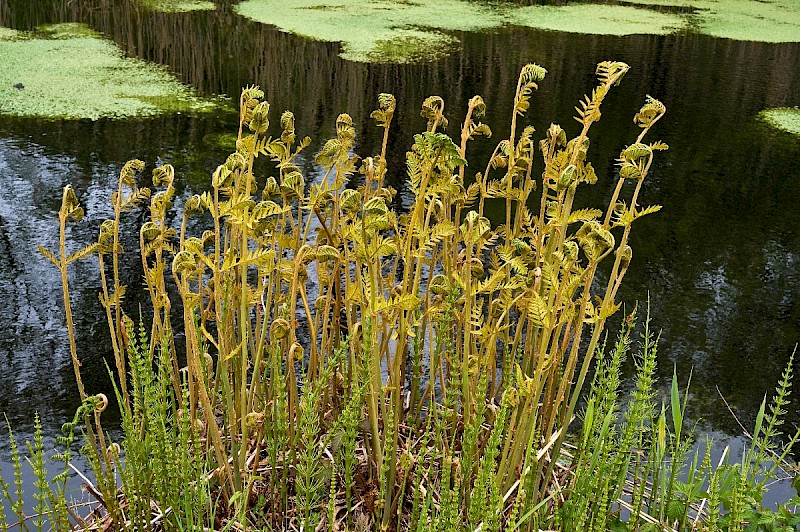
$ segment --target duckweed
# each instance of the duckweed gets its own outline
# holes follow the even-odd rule
[[[0,27],[0,115],[77,119],[121,118],[156,115],[165,112],[209,110],[215,105],[211,101],[199,98],[177,80],[166,68],[137,59],[126,57],[117,46],[82,24],[60,24],[42,27],[34,32],[21,32]]]
[[[697,0],[630,0],[634,3],[644,6],[671,6],[683,8],[693,8],[694,12],[686,16],[693,28],[702,33],[717,37],[739,40],[775,43],[788,42],[800,42],[800,11],[795,0]]]
[[[246,0],[234,7],[240,15],[263,23],[272,24],[284,31],[321,41],[342,42],[342,57],[355,61],[409,62],[437,58],[451,50],[457,41],[441,31],[475,31],[493,28],[503,24],[505,10],[463,0],[420,0],[413,2],[396,2],[387,0],[251,0]]]
[[[688,22],[685,18],[675,14],[664,13],[644,8],[616,5],[568,4],[561,6],[528,6],[515,11],[512,19],[514,24],[549,30],[590,34],[618,35],[643,34],[667,34],[687,27]]]
[[[149,9],[156,11],[175,13],[216,9],[215,5],[212,1],[204,0],[141,0],[142,4]]]
[[[548,5],[519,6],[513,3],[499,4],[462,0],[421,0],[396,2],[381,0],[244,0],[233,8],[241,15],[264,24],[272,24],[284,31],[317,40],[342,43],[342,57],[355,61],[403,63],[436,59],[456,48],[458,41],[446,32],[463,31],[478,31],[513,25],[549,30],[608,35],[661,34],[692,30],[718,37],[769,42],[785,42],[800,41],[800,11],[789,5],[796,0],[688,0],[630,0],[623,5],[588,3],[574,3],[556,6]]]
[[[771,126],[789,133],[796,135],[800,135],[800,108],[795,107],[791,108],[776,108],[764,110],[760,113],[760,117]]]

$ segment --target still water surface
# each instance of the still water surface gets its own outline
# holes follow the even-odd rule
[[[489,108],[487,122],[496,132],[507,127],[517,74],[524,63],[538,62],[551,72],[534,97],[529,119],[541,133],[554,120],[576,135],[572,106],[592,87],[594,66],[604,59],[627,61],[632,70],[606,102],[602,121],[594,127],[590,156],[602,180],[582,197],[586,205],[606,202],[615,183],[613,161],[621,148],[635,139],[638,128],[630,121],[648,93],[663,101],[669,110],[649,139],[662,138],[672,148],[658,157],[642,193],[642,204],[663,204],[664,210],[637,223],[632,241],[634,258],[619,297],[628,307],[649,297],[653,326],[660,331],[660,384],[667,387],[675,365],[683,382],[692,371],[690,412],[703,430],[722,438],[742,432],[720,398],[722,393],[746,427],[751,425],[763,396],[773,388],[800,335],[800,138],[773,131],[756,118],[763,108],[800,105],[800,44],[768,44],[725,40],[690,33],[667,36],[606,37],[510,28],[480,34],[460,33],[461,51],[435,62],[415,65],[364,64],[341,60],[337,45],[298,38],[236,16],[227,0],[212,12],[161,14],[140,9],[130,0],[15,1],[0,2],[0,26],[28,30],[45,23],[80,21],[109,37],[130,55],[167,65],[180,79],[203,94],[237,96],[243,85],[258,84],[265,90],[275,121],[284,108],[296,113],[298,134],[312,136],[311,155],[334,133],[335,116],[346,111],[353,116],[359,138],[357,153],[367,156],[379,150],[379,131],[368,118],[378,92],[392,92],[399,100],[390,146],[396,188],[402,190],[403,154],[425,123],[417,110],[426,95],[442,95],[453,125],[460,123],[469,97],[482,94]],[[56,214],[63,185],[72,183],[87,211],[87,219],[73,227],[70,238],[85,245],[95,238],[97,227],[111,212],[108,200],[123,162],[138,157],[151,165],[170,162],[177,169],[179,198],[207,188],[210,173],[228,154],[214,142],[219,133],[235,132],[237,116],[231,109],[198,116],[175,115],[141,120],[58,121],[0,118],[0,305],[0,406],[23,441],[31,433],[33,413],[39,411],[49,443],[63,422],[72,417],[77,403],[61,308],[60,277],[36,251],[38,243],[54,249],[57,242]],[[104,318],[99,305],[96,263],[85,261],[71,273],[76,328],[87,389],[111,393],[103,360],[111,355]],[[130,287],[142,286],[138,257],[131,253],[124,274]],[[473,158],[481,168],[493,145],[475,143]],[[134,235],[143,215],[128,217],[129,234]],[[131,293],[127,303],[134,312],[144,295]],[[788,418],[793,425],[800,421],[796,401]]]

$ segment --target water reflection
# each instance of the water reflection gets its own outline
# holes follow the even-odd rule
[[[349,112],[357,125],[359,154],[377,152],[380,132],[368,119],[378,92],[394,92],[399,102],[389,150],[395,187],[402,187],[403,154],[423,124],[417,107],[430,93],[444,96],[451,121],[458,125],[469,97],[481,93],[489,106],[487,121],[496,131],[507,126],[514,83],[521,65],[535,60],[551,71],[532,101],[531,120],[540,132],[554,119],[575,133],[571,117],[575,103],[592,86],[594,65],[604,59],[623,60],[633,68],[607,102],[602,120],[595,128],[590,156],[600,175],[613,173],[614,156],[639,132],[631,119],[648,92],[666,103],[669,111],[652,136],[670,143],[671,150],[659,156],[642,194],[643,202],[665,205],[660,214],[643,219],[633,236],[634,259],[620,296],[629,305],[650,295],[653,324],[661,329],[660,382],[668,383],[675,363],[684,380],[693,367],[691,415],[704,418],[708,428],[733,435],[741,432],[715,391],[717,385],[745,424],[751,424],[764,393],[772,389],[800,334],[800,279],[798,273],[800,210],[800,141],[763,127],[755,118],[760,109],[800,104],[800,46],[729,41],[698,35],[603,37],[507,28],[486,34],[458,34],[462,51],[439,61],[418,65],[368,65],[340,60],[337,45],[290,36],[236,16],[227,0],[214,12],[171,14],[147,12],[134,1],[86,0],[39,2],[11,0],[0,5],[0,24],[24,30],[49,22],[82,21],[111,38],[131,55],[168,65],[181,79],[206,94],[237,95],[243,85],[260,83],[276,111],[294,110],[299,134],[314,138],[310,154],[333,133],[336,114]],[[203,142],[207,135],[234,130],[235,113],[222,110],[213,117],[178,116],[121,122],[0,120],[0,299],[7,308],[0,330],[0,407],[25,431],[33,409],[41,411],[52,431],[75,406],[55,272],[34,252],[36,243],[53,244],[57,191],[69,180],[88,205],[89,219],[72,238],[85,243],[107,212],[107,198],[121,164],[131,158],[174,163],[187,190],[205,187],[206,177],[226,153]],[[106,389],[101,358],[108,355],[96,295],[95,266],[88,264],[72,274],[83,289],[75,292],[79,334],[96,386]],[[582,203],[597,204],[609,198],[612,180],[607,178],[581,197]],[[483,140],[470,149],[474,161],[485,161],[492,146]],[[139,285],[136,259],[125,270],[130,286]]]

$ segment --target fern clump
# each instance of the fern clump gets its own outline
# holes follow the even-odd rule
[[[679,464],[657,478],[653,464],[686,454],[677,386],[671,403],[675,438],[666,443],[663,413],[652,426],[655,341],[647,335],[634,399],[624,416],[618,405],[618,372],[628,344],[626,327],[613,356],[602,359],[592,388],[581,445],[570,466],[575,480],[563,476],[566,438],[608,319],[621,308],[616,294],[634,255],[628,241],[635,222],[660,208],[639,206],[642,186],[663,143],[644,140],[667,109],[649,96],[634,120],[641,132],[620,154],[613,199],[601,208],[573,209],[579,190],[601,180],[588,158],[590,127],[600,119],[603,101],[629,70],[625,63],[606,61],[597,66],[597,86],[576,106],[577,136],[553,123],[537,142],[533,127],[523,125],[533,94],[548,73],[540,65],[526,65],[518,77],[510,126],[481,172],[468,176],[468,145],[493,135],[481,120],[487,104],[479,95],[470,100],[458,139],[446,135],[445,101],[435,95],[424,100],[421,113],[427,124],[406,155],[407,185],[415,200],[406,211],[395,210],[397,191],[386,184],[388,140],[396,106],[395,97],[382,93],[372,117],[384,133],[380,152],[363,159],[355,154],[356,128],[347,113],[336,118],[336,133],[315,156],[323,178],[308,180],[297,158],[311,143],[297,135],[293,113],[283,112],[275,129],[262,90],[252,86],[242,91],[236,149],[212,174],[210,191],[188,197],[178,224],[169,223],[176,176],[170,164],[153,169],[152,187],[141,184],[142,161],[126,163],[111,202],[115,216],[102,224],[96,244],[68,254],[65,228],[83,215],[73,189],[65,187],[59,219],[61,239],[58,253],[41,250],[61,272],[75,374],[84,406],[75,420],[83,420],[100,506],[92,518],[110,527],[319,529],[505,530],[608,519],[631,470],[663,488],[668,499],[681,492]],[[112,337],[114,383],[126,438],[119,444],[111,442],[99,420],[107,401],[84,390],[73,330],[67,271],[74,262],[92,256],[99,260],[102,305]],[[139,230],[139,253],[153,318],[136,328],[128,316],[120,276],[122,215],[146,207],[149,215]],[[631,464],[631,453],[655,433],[653,461]],[[505,219],[494,227],[483,213],[490,200],[505,203]],[[619,453],[601,445],[610,441],[620,419]],[[598,293],[597,270],[605,262],[610,274]],[[584,476],[601,463],[609,474],[599,480]],[[269,158],[270,175],[257,174],[255,161]],[[634,492],[630,504],[642,506],[652,492]],[[778,422],[768,421],[766,439],[775,438]],[[656,519],[673,519],[676,509],[667,506]],[[544,163],[541,177],[533,173],[536,160]],[[568,503],[561,500],[564,489],[575,493]],[[772,415],[779,417],[786,404],[778,403]]]
[[[406,155],[408,186],[416,200],[406,213],[391,209],[397,191],[385,185],[387,143],[395,108],[394,96],[381,94],[373,117],[385,133],[380,153],[363,159],[353,154],[356,128],[345,113],[336,120],[336,136],[325,143],[315,159],[325,172],[323,179],[309,184],[295,159],[311,142],[297,136],[292,113],[281,114],[278,134],[270,134],[269,106],[256,86],[243,90],[236,150],[212,175],[212,190],[187,199],[179,229],[166,222],[175,191],[172,166],[155,168],[151,187],[140,185],[141,161],[125,164],[112,202],[114,218],[102,223],[97,243],[70,255],[65,251],[64,227],[82,215],[72,188],[65,189],[61,219],[62,246],[58,254],[42,250],[62,272],[69,329],[68,265],[94,254],[99,259],[102,303],[112,336],[115,386],[123,415],[125,464],[121,470],[97,417],[87,416],[88,438],[106,499],[116,500],[111,479],[120,474],[127,503],[108,507],[108,520],[147,521],[155,508],[173,508],[165,521],[200,523],[203,513],[179,515],[178,508],[209,508],[213,492],[220,501],[217,518],[309,526],[337,519],[337,505],[324,500],[341,485],[347,500],[342,506],[388,528],[416,513],[418,526],[430,519],[501,529],[513,504],[546,500],[552,488],[555,466],[605,322],[620,307],[615,295],[632,257],[628,241],[633,222],[659,207],[638,207],[638,196],[660,142],[644,144],[644,136],[666,111],[663,105],[649,97],[635,119],[642,132],[620,155],[618,183],[612,202],[605,209],[572,209],[579,188],[599,180],[588,158],[589,128],[600,119],[602,101],[629,69],[623,62],[602,62],[597,69],[598,84],[576,109],[581,132],[569,141],[564,129],[552,124],[539,146],[545,169],[540,179],[531,172],[537,153],[533,127],[520,125],[547,70],[534,64],[524,66],[517,83],[509,136],[499,141],[484,171],[467,178],[467,144],[493,133],[481,120],[487,105],[479,95],[470,100],[458,143],[442,131],[449,124],[441,97],[426,98],[421,113],[427,124]],[[138,232],[142,267],[153,310],[152,324],[136,333],[124,312],[125,287],[119,277],[121,216],[149,201],[149,218]],[[175,342],[170,283],[180,295],[186,348],[179,354]],[[606,259],[613,263],[605,295],[594,301],[590,292],[598,265]],[[445,486],[432,500],[407,488],[421,482],[423,455],[428,481]],[[487,201],[505,201],[505,223],[494,228],[483,214]],[[258,180],[253,163],[260,157],[269,157],[276,174]],[[188,219],[202,214],[210,223],[208,231],[190,232]],[[276,511],[256,516],[253,496]],[[627,204],[620,198],[624,181],[636,183]],[[73,345],[76,378],[83,398],[79,361]],[[588,351],[581,350],[583,334],[590,335]],[[425,505],[408,514],[407,504]]]

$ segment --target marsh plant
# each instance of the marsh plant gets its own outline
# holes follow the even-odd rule
[[[639,206],[641,187],[663,142],[645,142],[644,137],[665,113],[664,105],[648,96],[633,120],[642,131],[620,154],[612,197],[602,208],[573,208],[578,190],[599,180],[588,156],[590,127],[600,119],[603,100],[629,70],[623,62],[599,63],[596,87],[576,106],[579,131],[572,139],[555,123],[535,142],[534,129],[521,123],[546,69],[531,63],[523,68],[516,86],[510,126],[479,173],[466,172],[470,142],[493,135],[482,119],[487,105],[479,95],[469,101],[461,130],[450,138],[444,100],[434,95],[422,104],[426,125],[406,155],[407,186],[414,200],[400,209],[396,190],[387,185],[387,146],[395,110],[395,97],[382,93],[372,117],[384,132],[380,153],[362,159],[354,154],[355,129],[350,115],[338,116],[335,135],[314,158],[324,175],[308,182],[297,161],[311,140],[297,136],[293,114],[285,111],[270,134],[269,107],[258,87],[243,90],[236,150],[213,173],[210,190],[187,198],[179,225],[167,223],[175,191],[172,166],[154,169],[151,189],[141,185],[142,161],[126,163],[111,201],[115,217],[101,224],[97,242],[69,255],[65,228],[84,214],[71,187],[65,187],[60,212],[60,250],[41,250],[62,273],[65,309],[75,374],[84,404],[75,421],[83,421],[85,451],[94,468],[97,510],[77,525],[142,530],[510,530],[573,525],[576,519],[609,520],[620,503],[636,505],[658,523],[667,523],[675,513],[641,506],[664,483],[649,463],[631,462],[631,454],[653,432],[656,467],[664,457],[663,412],[652,432],[654,341],[645,335],[639,382],[625,422],[618,428],[619,365],[627,345],[628,328],[611,358],[603,358],[594,380],[577,451],[565,443],[584,387],[601,346],[606,321],[621,308],[616,295],[633,255],[628,241],[634,222],[660,208]],[[99,421],[108,399],[85,391],[74,337],[67,270],[76,260],[98,260],[102,304],[111,334],[111,369],[125,437],[113,444]],[[150,215],[137,235],[145,284],[150,297],[152,320],[125,306],[120,273],[122,216],[147,206]],[[494,227],[484,214],[489,202],[503,203],[505,218]],[[56,530],[73,517],[62,503],[49,513]],[[649,487],[626,498],[629,473]],[[258,176],[254,163],[268,157],[273,174]],[[599,462],[616,476],[592,477]],[[598,479],[612,483],[595,492]],[[681,442],[671,453],[681,459]],[[678,427],[673,439],[685,443]]]

